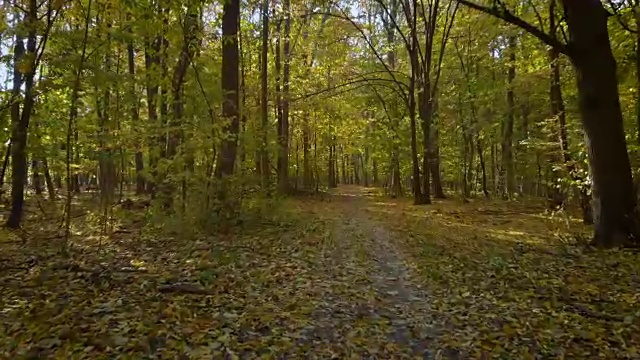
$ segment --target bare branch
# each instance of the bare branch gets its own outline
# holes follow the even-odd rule
[[[325,15],[344,20],[348,21],[360,34],[368,46],[375,56],[385,69],[388,74],[392,77],[392,81],[398,86],[398,88],[402,94],[402,97],[405,102],[408,102],[408,98],[407,94],[405,90],[401,85],[405,85],[397,79],[394,73],[388,66],[382,57],[368,38],[365,33],[359,25],[352,19],[341,10],[341,14],[337,14],[330,12],[315,12],[310,15]]]
[[[410,48],[410,43],[402,31],[397,22],[395,18],[395,17],[386,6],[382,0],[375,0],[382,8],[391,21],[393,26],[402,38],[406,48],[408,51]]]
[[[449,8],[447,8],[447,17],[445,20],[445,32],[442,37],[439,52],[436,75],[434,80],[432,89],[431,94],[435,94],[437,89],[441,74],[443,60],[446,47],[453,24],[459,7],[459,3],[456,3],[450,18],[449,17]]]
[[[615,1],[611,0],[607,0],[607,2],[613,11],[614,15],[614,16],[619,24],[620,24],[622,28],[631,33],[636,34],[638,33],[638,29],[633,29],[622,19],[622,15],[620,12],[621,7],[622,9],[622,4],[618,5],[615,4]]]
[[[461,4],[473,9],[484,13],[503,20],[522,29],[528,33],[534,36],[546,44],[554,48],[562,54],[569,55],[570,51],[567,45],[555,39],[540,29],[518,17],[513,14],[504,7],[499,8],[480,5],[468,0],[456,0]]]
[[[390,88],[394,91],[399,92],[395,88],[380,84],[376,84],[376,82],[382,82],[380,83],[390,82],[394,83],[397,87],[398,84],[394,80],[382,78],[358,78],[346,82],[332,87],[323,89],[310,93],[304,94],[298,97],[290,99],[290,102],[294,102],[308,98],[314,96],[333,91],[339,89],[362,83],[367,83],[363,86],[382,86]],[[406,87],[406,84],[400,83],[401,84]],[[355,87],[360,89],[361,86]]]
[[[541,29],[544,33],[544,22],[541,15],[533,2],[533,0],[528,0],[528,2],[530,6],[533,10],[539,23],[540,30]],[[552,0],[550,1],[554,1],[556,0]],[[550,30],[553,31],[553,30],[554,29]]]

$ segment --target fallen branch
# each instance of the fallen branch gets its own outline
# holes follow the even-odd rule
[[[214,291],[206,289],[198,285],[186,283],[179,283],[175,284],[163,285],[158,287],[158,291],[162,293],[174,293],[183,294],[206,295],[214,295],[215,293]]]
[[[566,304],[567,307],[574,312],[582,316],[596,319],[600,320],[609,321],[624,322],[625,318],[624,316],[601,313],[591,309],[587,305],[581,304]]]

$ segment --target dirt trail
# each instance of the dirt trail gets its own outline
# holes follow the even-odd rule
[[[311,316],[323,325],[312,327],[311,331],[318,340],[338,340],[336,336],[345,327],[350,328],[363,321],[371,323],[370,331],[377,327],[382,334],[376,334],[388,342],[385,348],[396,357],[424,358],[429,359],[441,355],[429,349],[430,340],[438,335],[430,314],[428,293],[415,282],[411,269],[402,253],[393,243],[393,238],[385,228],[368,217],[365,209],[367,202],[365,189],[352,187],[342,187],[331,197],[332,207],[336,215],[328,225],[332,227],[332,246],[325,256],[325,263],[327,274],[332,274],[334,282],[351,282],[355,279],[361,279],[356,283],[339,284],[328,291],[323,306]],[[351,287],[350,291],[344,291],[344,286]]]

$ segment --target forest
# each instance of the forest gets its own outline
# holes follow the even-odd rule
[[[0,0],[0,359],[636,359],[640,357],[640,213],[637,206],[640,188],[640,0]]]

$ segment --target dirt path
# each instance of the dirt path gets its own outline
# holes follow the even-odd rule
[[[101,254],[86,243],[88,251],[74,253],[72,259],[45,258],[30,269],[0,272],[4,296],[0,304],[0,332],[9,336],[0,336],[0,358],[116,358],[121,356],[144,359],[257,359],[429,359],[450,358],[436,349],[432,339],[440,339],[431,314],[429,293],[420,286],[409,259],[394,245],[394,236],[368,213],[373,201],[362,188],[342,187],[331,195],[292,199],[285,205],[287,213],[267,224],[257,224],[232,237],[215,236],[198,240],[127,233],[104,245]],[[141,268],[121,270],[128,263]]]
[[[439,355],[429,349],[430,339],[438,335],[430,314],[428,293],[415,282],[410,266],[404,256],[393,243],[393,239],[386,229],[369,218],[365,210],[367,199],[363,188],[343,187],[333,195],[331,207],[336,216],[327,224],[332,228],[332,248],[325,253],[325,270],[334,277],[328,282],[334,284],[327,292],[323,306],[315,311],[311,316],[318,322],[309,330],[309,334],[321,341],[338,340],[338,336],[343,330],[352,328],[363,322],[367,322],[371,325],[363,336],[377,336],[387,342],[384,348],[388,354],[397,357],[423,358],[428,359]],[[354,279],[359,279],[358,283],[352,283]]]
[[[557,242],[554,231],[566,225],[562,219],[547,218],[541,209],[522,204],[480,201],[462,205],[450,200],[418,208],[405,199],[390,200],[368,194],[366,188],[342,187],[328,195],[299,196],[277,201],[256,200],[243,216],[243,224],[230,234],[183,235],[180,221],[163,229],[144,223],[149,214],[136,209],[125,213],[132,220],[107,239],[92,236],[96,228],[90,220],[77,230],[68,256],[60,256],[59,243],[55,238],[32,238],[27,245],[0,236],[0,290],[0,358],[15,359],[51,358],[220,359],[535,359],[560,358],[583,359],[638,359],[638,280],[637,252],[591,251]]]

